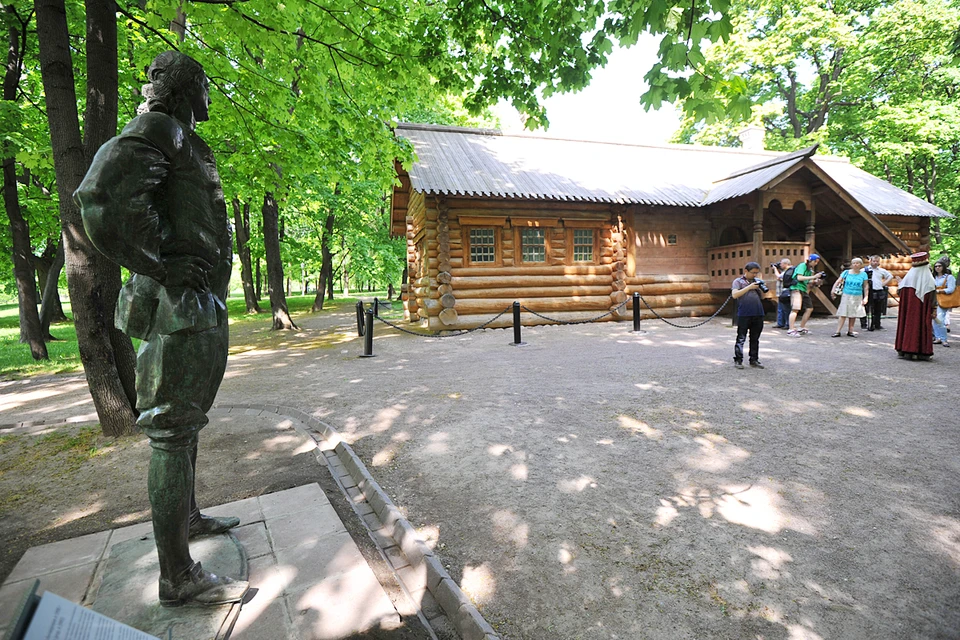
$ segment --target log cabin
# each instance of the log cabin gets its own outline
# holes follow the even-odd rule
[[[584,320],[617,309],[609,318],[630,317],[633,291],[663,317],[702,316],[714,313],[728,297],[731,284],[748,261],[761,263],[766,280],[774,279],[770,264],[788,256],[796,265],[814,251],[822,256],[821,267],[834,279],[853,256],[883,255],[883,266],[899,275],[909,269],[909,254],[929,248],[930,220],[951,214],[857,168],[846,159],[816,154],[817,146],[790,153],[764,151],[761,128],[749,128],[742,136],[743,148],[673,145],[651,146],[569,140],[491,130],[401,123],[394,132],[412,145],[417,159],[407,168],[396,162],[397,181],[392,194],[391,233],[406,237],[408,278],[402,290],[406,319],[432,330],[456,330],[480,325],[516,301],[531,310],[563,321]],[[835,308],[824,291],[813,291],[819,310],[834,313]],[[544,323],[544,319],[524,311],[521,322],[528,325]],[[508,326],[509,313],[490,326]],[[653,315],[644,305],[641,317]]]

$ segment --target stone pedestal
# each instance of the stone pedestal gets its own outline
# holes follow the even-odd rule
[[[91,606],[93,610],[164,640],[169,637],[173,640],[227,640],[240,612],[241,604],[231,604],[212,607],[190,606],[167,608],[160,606],[158,599],[159,566],[154,537],[150,534],[114,545],[105,564],[102,581]],[[216,574],[244,580],[248,578],[247,558],[243,548],[232,534],[224,534],[192,540],[190,546],[192,557],[201,563],[205,569]]]

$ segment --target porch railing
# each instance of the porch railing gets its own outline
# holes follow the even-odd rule
[[[794,266],[804,261],[809,253],[809,245],[802,242],[764,242],[761,255],[757,257],[753,256],[753,243],[744,243],[715,247],[707,250],[707,260],[710,277],[710,288],[715,289],[729,289],[733,280],[742,273],[743,267],[747,262],[754,261],[760,263],[762,276],[770,285],[770,297],[775,296],[775,275],[770,265],[784,258],[789,258]]]

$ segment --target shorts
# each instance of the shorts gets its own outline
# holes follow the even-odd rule
[[[813,307],[809,293],[796,290],[791,290],[791,308],[795,311],[802,312]]]

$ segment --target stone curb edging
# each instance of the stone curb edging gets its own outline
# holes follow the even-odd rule
[[[427,590],[463,640],[501,640],[499,636],[449,574],[439,559],[372,476],[360,459],[334,428],[303,411],[292,407],[269,405],[228,404],[213,407],[232,412],[270,413],[293,418],[316,429],[323,439],[318,444],[331,474],[344,489],[355,509],[369,529],[376,535],[372,536],[407,593],[412,595]],[[380,540],[383,536],[394,542],[405,557],[406,565],[385,551]],[[365,515],[356,506],[365,501],[371,510]],[[382,527],[370,526],[374,518]]]

